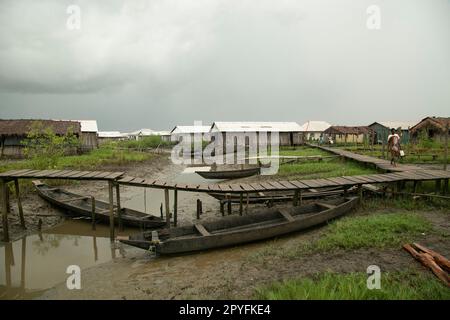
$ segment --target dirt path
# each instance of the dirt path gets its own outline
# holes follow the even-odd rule
[[[127,257],[82,271],[82,289],[78,291],[68,291],[63,283],[50,290],[40,298],[47,299],[232,299],[252,299],[256,288],[274,281],[311,275],[317,272],[333,271],[342,273],[351,272],[366,272],[367,267],[372,264],[378,265],[383,272],[410,269],[427,272],[420,264],[414,262],[414,259],[400,248],[388,249],[363,249],[351,251],[338,250],[331,252],[310,254],[298,257],[293,257],[277,254],[286,251],[317,239],[323,231],[323,227],[274,240],[265,241],[237,247],[173,257],[151,257],[149,253],[133,249],[129,251]],[[418,240],[425,245],[436,250],[446,256],[450,256],[450,243],[433,235],[425,235]],[[447,215],[434,212],[420,212],[438,229],[448,232],[450,228]],[[354,214],[365,214],[363,211]]]

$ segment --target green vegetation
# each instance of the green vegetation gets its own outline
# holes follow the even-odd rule
[[[408,299],[441,299],[446,300],[450,299],[450,290],[432,275],[429,273],[419,273],[412,271],[407,271],[403,272],[385,272],[381,274],[381,288],[370,290],[367,287],[367,274],[361,273],[338,274],[334,273],[326,273],[318,274],[310,278],[305,278],[275,283],[269,286],[257,289],[255,298],[260,299],[323,299],[330,300],[341,299],[352,300],[387,299],[391,300]]]
[[[57,135],[50,126],[45,129],[43,122],[34,122],[22,144],[24,145],[24,154],[29,159],[30,167],[34,169],[47,169],[56,167],[58,160],[66,154],[72,152],[76,152],[79,142],[77,138],[69,128],[65,135]]]
[[[378,171],[363,166],[357,163],[349,161],[341,162],[338,160],[330,160],[332,161],[311,162],[284,164],[280,165],[278,176],[289,176],[289,179],[294,179],[298,178],[305,179],[311,179],[324,178],[348,175],[358,175],[375,173]]]
[[[158,148],[171,146],[175,143],[168,141],[162,140],[161,136],[156,135],[152,136],[142,137],[138,140],[126,140],[115,142],[113,142],[109,145],[114,146],[121,148],[134,149],[140,150]]]
[[[339,248],[344,249],[354,249],[374,247],[380,248],[387,247],[398,247],[405,243],[410,241],[422,233],[429,232],[432,228],[430,222],[418,214],[410,213],[395,213],[393,214],[383,214],[370,216],[348,217],[333,221],[329,226],[325,235],[318,240],[314,245],[315,250],[322,251],[326,251]]]
[[[296,148],[288,147],[281,147],[279,151],[279,155],[282,156],[328,156],[332,155],[330,153],[323,150],[317,148],[307,147],[294,147]]]

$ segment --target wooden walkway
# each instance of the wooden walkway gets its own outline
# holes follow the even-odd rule
[[[412,171],[419,170],[423,169],[419,167],[414,165],[399,164],[395,167],[391,165],[390,160],[387,160],[365,155],[355,153],[335,147],[330,147],[320,146],[312,144],[308,144],[308,146],[317,148],[334,154],[340,156],[362,163],[367,164],[371,164],[384,171],[393,172]]]
[[[24,169],[22,170],[14,170],[0,173],[0,179],[7,180],[24,179],[22,178],[35,179],[39,178],[44,179],[59,179],[82,180],[97,180],[106,181],[115,180],[120,177],[124,175],[124,172],[116,172],[94,171],[87,171],[65,170],[38,170]]]

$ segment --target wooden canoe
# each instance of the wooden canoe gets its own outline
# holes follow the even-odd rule
[[[257,213],[244,216],[228,216],[215,221],[202,223],[158,231],[158,242],[150,232],[145,232],[135,235],[129,236],[127,240],[121,237],[120,241],[127,244],[148,250],[152,246],[158,254],[172,254],[204,250],[234,245],[271,238],[319,225],[344,214],[356,206],[358,200],[357,196],[349,198],[341,198],[325,202],[316,202],[299,207],[270,208],[264,209]]]
[[[38,181],[33,181],[33,183],[40,197],[41,197],[49,202],[53,205],[64,210],[71,215],[88,217],[92,218],[92,208],[91,197],[84,197],[80,195],[69,192],[60,188],[54,188]],[[165,222],[161,218],[128,208],[120,208],[121,216],[123,225],[127,226],[147,228],[152,229],[164,226]],[[109,203],[95,199],[95,204],[96,214],[95,212],[96,220],[100,223],[109,224]],[[118,224],[117,207],[114,206],[114,220]]]
[[[294,193],[278,192],[260,192],[258,195],[254,194],[249,194],[248,201],[250,203],[256,203],[279,202],[284,202],[293,201],[294,197]],[[302,192],[302,199],[312,199],[321,197],[334,196],[340,195],[345,193],[344,189],[338,187],[336,188],[328,188],[323,190],[311,191],[306,191]],[[240,203],[240,194],[213,193],[208,193],[208,194],[221,202],[226,203],[230,201],[233,203]],[[244,195],[243,201],[246,203],[248,198]],[[352,192],[352,187],[347,192]]]
[[[234,179],[252,176],[260,173],[260,169],[261,168],[258,167],[254,168],[240,169],[234,170],[212,171],[194,171],[201,176],[206,179]]]

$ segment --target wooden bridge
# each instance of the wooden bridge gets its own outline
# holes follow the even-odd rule
[[[362,197],[362,186],[369,184],[389,184],[396,187],[397,191],[408,182],[412,182],[414,193],[420,181],[435,181],[435,192],[447,195],[449,191],[449,185],[450,171],[438,170],[425,170],[415,166],[405,165],[391,166],[388,161],[367,156],[359,155],[343,150],[324,147],[319,148],[359,162],[372,164],[389,173],[348,176],[318,179],[290,180],[277,181],[269,180],[264,182],[244,183],[234,183],[192,184],[176,183],[128,176],[123,172],[82,171],[70,170],[33,170],[29,169],[8,171],[0,174],[0,193],[4,240],[9,241],[7,216],[10,210],[8,182],[14,182],[15,194],[17,199],[19,215],[22,227],[25,228],[25,224],[19,190],[18,179],[53,179],[76,180],[94,180],[107,182],[109,190],[110,236],[114,240],[114,211],[120,212],[120,185],[124,185],[149,188],[163,189],[165,197],[165,211],[167,227],[170,227],[169,191],[173,191],[174,197],[173,220],[175,226],[177,222],[177,191],[232,194],[240,194],[240,200],[239,211],[241,215],[243,211],[244,196],[246,196],[248,206],[248,194],[257,194],[270,191],[283,192],[289,191],[294,192],[293,205],[297,205],[302,202],[302,190],[317,189],[331,187],[340,187],[347,189],[356,186]],[[116,206],[114,206],[114,187],[116,191]]]

